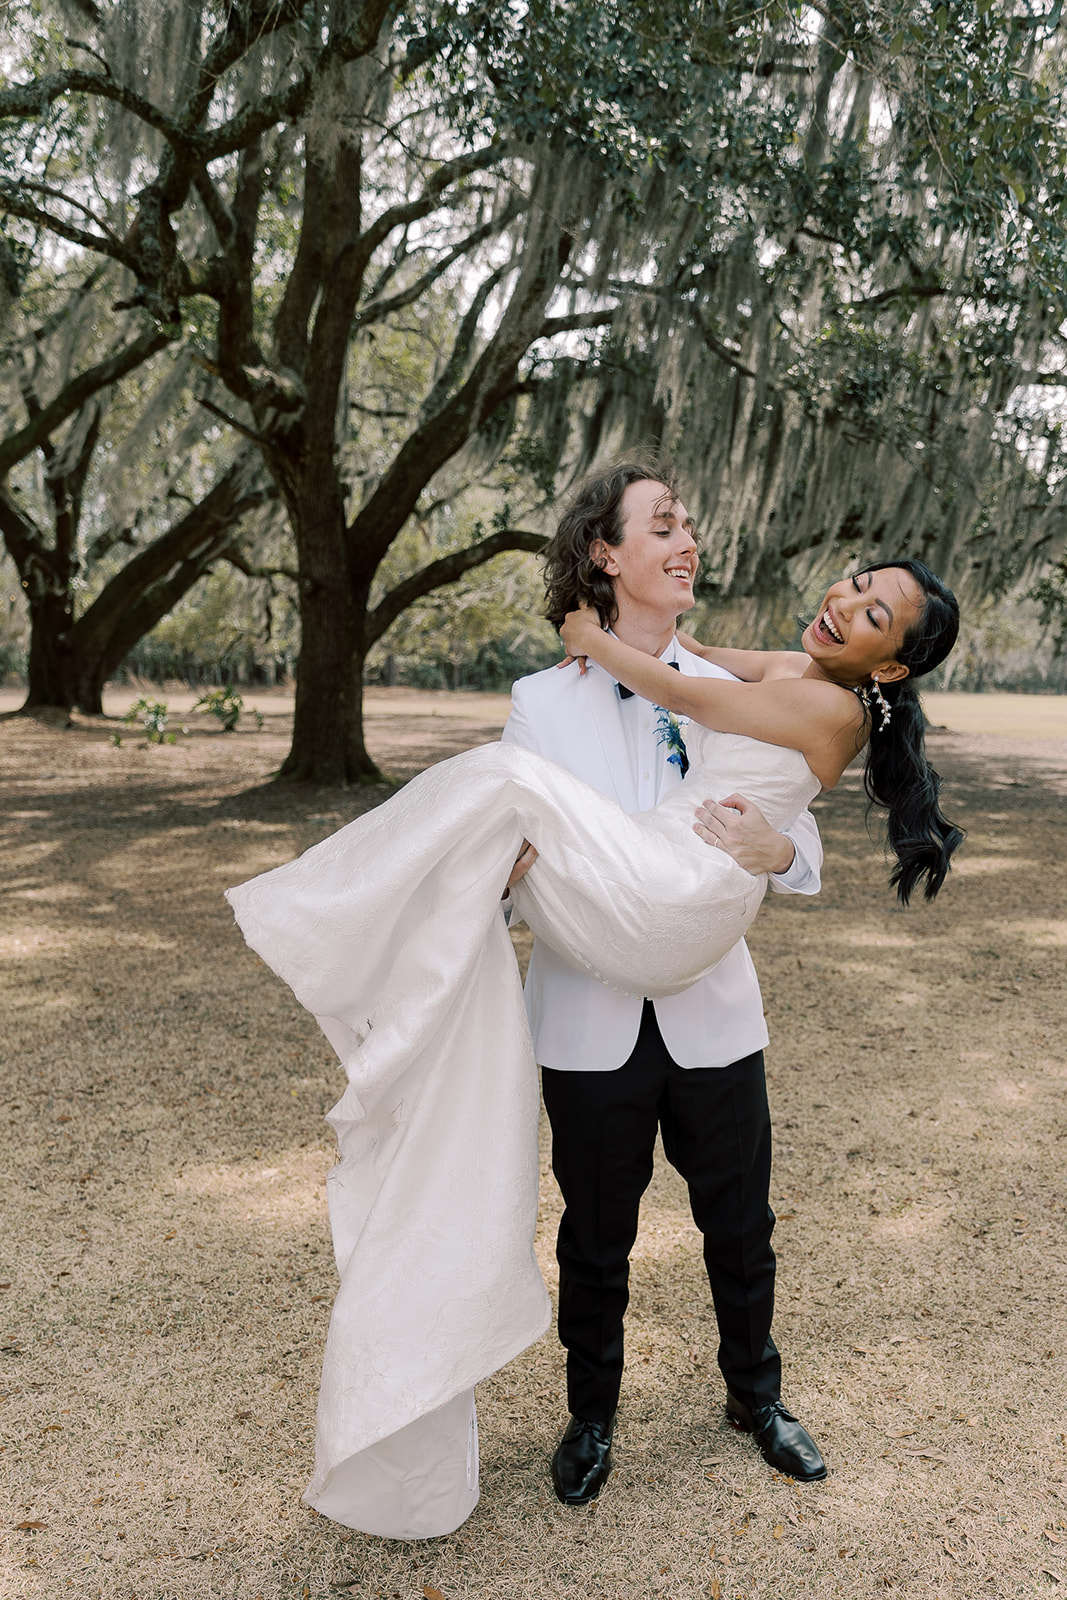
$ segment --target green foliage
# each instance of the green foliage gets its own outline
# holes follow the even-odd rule
[[[229,684],[206,692],[193,706],[193,710],[203,710],[221,723],[224,732],[233,732],[237,726],[244,709],[244,698]],[[252,711],[258,727],[263,727],[263,716],[257,711]]]
[[[1052,632],[1055,640],[1055,648],[1057,656],[1067,656],[1067,559],[1063,559],[1051,568],[1028,592],[1027,598],[1036,602],[1039,606],[1043,626]]]
[[[140,723],[146,742],[150,744],[175,744],[176,735],[167,731],[168,711],[166,703],[141,696],[124,714],[123,721],[132,725]]]
[[[693,512],[709,537],[708,594],[782,603],[831,559],[914,549],[982,592],[1004,594],[1058,560],[1065,534],[1058,504],[1067,453],[1050,416],[1067,309],[1067,159],[1059,1],[840,0],[817,9],[779,0],[531,0],[520,8],[473,0],[419,0],[394,9],[377,61],[324,75],[311,120],[293,85],[338,45],[332,11],[294,14],[222,75],[204,130],[290,84],[295,115],[263,122],[254,157],[235,143],[208,159],[157,235],[150,211],[163,148],[160,130],[107,100],[72,93],[2,124],[4,180],[11,273],[23,283],[23,348],[46,401],[58,374],[96,359],[151,314],[186,341],[110,392],[84,500],[75,613],[209,485],[236,435],[264,440],[279,496],[299,523],[316,496],[297,496],[304,405],[324,370],[343,375],[313,410],[318,437],[340,417],[333,460],[349,543],[324,585],[383,607],[353,630],[352,659],[374,638],[368,674],[442,673],[445,681],[487,680],[548,654],[533,560],[500,556],[478,573],[454,561],[447,585],[419,597],[416,574],[484,540],[547,531],[550,507],[587,460],[641,440],[676,454]],[[221,708],[236,683],[287,673],[298,654],[296,561],[282,517],[269,509],[211,576],[200,580],[131,656],[138,671],[214,680]],[[425,190],[444,160],[478,148],[487,159],[376,239],[351,315],[325,316],[333,281],[306,280],[291,309],[316,323],[313,360],[278,353],[278,306],[320,249],[313,142],[325,170],[344,141],[361,146],[349,212],[366,230]],[[563,234],[553,292],[488,416],[454,429],[455,453],[420,480],[420,432],[462,394],[509,318],[514,287],[545,218]],[[208,30],[231,15],[216,6],[108,12],[108,26],[83,35],[108,56],[108,72],[172,114]],[[16,78],[91,60],[70,41],[59,0],[31,0],[11,46]],[[140,266],[106,265],[67,336],[36,333],[80,293],[91,255],[75,238],[90,225],[137,250]],[[52,477],[35,457],[11,474],[20,502],[47,516]],[[0,401],[18,421],[22,375],[12,360]],[[398,586],[414,604],[382,634]],[[1039,597],[1055,611],[1063,585],[1053,571]],[[374,498],[414,510],[402,528]],[[69,454],[83,417],[49,447]],[[247,319],[233,320],[247,283]],[[64,242],[39,220],[44,205]]]

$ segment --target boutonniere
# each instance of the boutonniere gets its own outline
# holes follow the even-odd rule
[[[668,753],[668,763],[678,766],[684,778],[688,770],[689,762],[684,739],[683,728],[688,722],[688,718],[678,716],[661,707],[655,706],[656,720],[657,742],[666,746]]]

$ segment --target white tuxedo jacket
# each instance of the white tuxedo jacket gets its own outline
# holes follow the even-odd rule
[[[629,814],[640,808],[615,680],[592,662],[583,677],[576,664],[563,669],[552,667],[513,684],[511,713],[501,738],[540,753],[616,801]],[[642,999],[620,994],[573,967],[536,939],[524,991],[538,1064],[559,1070],[613,1071],[627,1060],[638,1037]],[[758,979],[743,939],[700,981],[682,993],[654,1001],[658,1024],[671,1057],[682,1067],[722,1067],[763,1047],[768,1040]],[[806,811],[788,831],[797,853],[789,872],[769,881],[778,892],[818,893],[823,849],[813,817]],[[679,669],[692,676],[733,676],[683,648],[678,650]],[[682,779],[676,767],[667,765],[661,792]]]

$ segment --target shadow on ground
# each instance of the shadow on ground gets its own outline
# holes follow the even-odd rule
[[[483,1501],[455,1537],[411,1546],[350,1535],[300,1504],[311,1465],[315,1388],[334,1282],[322,1187],[333,1153],[321,1115],[339,1092],[339,1071],[324,1041],[235,933],[222,888],[304,849],[388,792],[307,792],[266,783],[285,751],[287,716],[269,708],[264,728],[228,737],[201,727],[172,748],[110,743],[111,725],[53,729],[17,718],[0,727],[4,876],[0,914],[6,1198],[0,1297],[8,1518],[2,1534],[2,1593],[23,1600],[69,1593],[126,1600],[361,1596],[612,1597],[1034,1596],[1067,1584],[1063,1212],[1067,742],[937,735],[947,809],[971,830],[958,870],[935,907],[894,908],[853,778],[817,805],[827,848],[826,890],[817,902],[774,896],[753,935],[773,1040],[768,1062],[777,1133],[778,1337],[786,1358],[787,1399],[812,1427],[834,1470],[825,1484],[800,1489],[775,1476],[723,1425],[713,1326],[683,1188],[661,1161],[647,1199],[635,1261],[617,1471],[596,1509],[564,1512],[549,1493],[544,1466],[562,1419],[562,1363],[550,1336],[480,1390]],[[398,777],[499,729],[499,701],[428,696],[382,704],[372,725],[379,760]],[[550,1284],[557,1195],[546,1171],[540,1253]]]

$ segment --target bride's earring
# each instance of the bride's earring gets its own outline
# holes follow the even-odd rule
[[[873,698],[877,705],[881,715],[880,732],[885,730],[889,725],[891,718],[891,708],[883,693],[876,674],[872,675],[873,693]],[[867,704],[871,703],[868,698]]]

